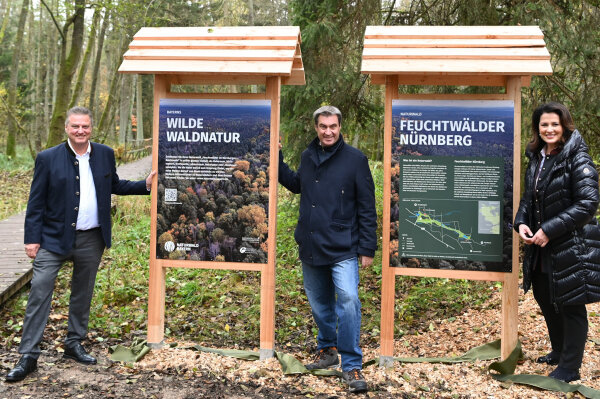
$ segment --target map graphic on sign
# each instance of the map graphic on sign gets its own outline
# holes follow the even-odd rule
[[[478,222],[478,233],[483,234],[500,234],[500,201],[479,201],[478,206],[479,221]]]
[[[400,256],[405,257],[426,256],[435,258],[440,257],[456,259],[487,260],[498,260],[498,256],[493,254],[495,247],[500,244],[500,226],[499,201],[463,201],[459,202],[442,200],[426,201],[421,200],[417,202],[407,199],[402,202],[404,208],[401,213],[404,217],[400,234]],[[474,209],[478,210],[477,215],[472,214]]]

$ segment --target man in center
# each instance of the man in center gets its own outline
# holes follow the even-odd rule
[[[367,390],[367,384],[362,374],[362,352],[360,347],[361,305],[358,293],[359,276],[358,265],[359,259],[363,267],[369,267],[372,263],[377,244],[376,239],[377,216],[375,206],[374,185],[367,158],[362,152],[345,143],[341,131],[342,113],[334,106],[323,106],[312,113],[317,136],[302,154],[298,172],[292,171],[284,161],[280,151],[279,182],[291,192],[301,194],[299,217],[295,233],[295,239],[299,246],[299,257],[302,262],[304,286],[319,331],[317,353],[314,362],[307,365],[308,370],[338,367],[340,353],[344,381],[348,384],[350,392],[362,392]]]

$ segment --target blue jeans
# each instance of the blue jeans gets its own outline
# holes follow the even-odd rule
[[[305,291],[312,309],[312,313],[319,330],[318,337],[318,349],[336,346],[341,356],[342,370],[347,371],[355,369],[362,369],[362,352],[359,346],[361,321],[361,304],[358,295],[359,274],[357,256],[331,265],[321,266],[313,266],[303,263],[303,278]]]

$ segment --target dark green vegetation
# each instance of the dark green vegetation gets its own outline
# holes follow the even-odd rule
[[[33,175],[33,161],[29,155],[24,152],[18,152],[16,157],[10,159],[5,155],[0,153],[0,220],[4,220],[12,215],[25,209],[30,187],[31,179]]]
[[[365,26],[373,25],[538,25],[544,33],[554,72],[552,76],[534,77],[531,86],[523,89],[522,143],[529,141],[529,116],[535,105],[551,100],[563,101],[570,109],[596,159],[600,151],[600,65],[597,61],[600,47],[600,7],[597,0],[560,1],[530,0],[415,0],[411,1],[383,0],[344,1],[336,0],[222,0],[168,1],[138,0],[127,2],[106,0],[0,1],[0,152],[14,158],[16,145],[24,145],[32,155],[64,138],[61,125],[65,106],[80,104],[93,108],[97,140],[115,145],[121,153],[141,146],[143,138],[151,137],[153,80],[151,76],[122,75],[116,71],[134,34],[143,26],[213,26],[298,25],[302,35],[301,47],[307,82],[306,86],[283,86],[281,101],[282,140],[287,158],[294,167],[301,151],[315,134],[309,117],[313,110],[325,102],[337,105],[344,114],[343,132],[347,141],[360,148],[372,159],[381,160],[383,144],[383,94],[381,86],[372,85],[369,77],[360,73],[361,58]],[[452,93],[497,92],[502,88],[402,86],[401,92],[437,92]],[[181,91],[195,90],[237,92],[264,90],[264,86],[214,86],[192,87],[182,86]],[[82,18],[82,7],[86,7],[86,18]]]
[[[600,5],[596,0],[572,1],[535,1],[471,0],[423,1],[371,0],[356,2],[326,0],[318,2],[296,0],[291,2],[291,24],[300,26],[302,34],[302,53],[307,79],[306,87],[284,87],[282,99],[282,121],[285,138],[286,160],[298,156],[299,152],[312,137],[310,114],[320,103],[331,103],[339,106],[346,118],[342,129],[348,141],[359,147],[372,159],[381,159],[383,151],[383,95],[381,87],[371,85],[368,78],[360,74],[360,59],[365,25],[538,25],[544,33],[554,72],[553,76],[533,77],[531,86],[523,89],[522,128],[522,144],[530,140],[530,115],[536,105],[552,100],[563,102],[568,106],[593,155],[597,159],[600,153],[600,103],[596,100],[600,95],[600,65],[597,61],[600,45]],[[503,91],[501,88],[439,86],[400,86],[401,93],[484,93]]]
[[[260,294],[260,274],[255,272],[169,269],[166,280],[166,335],[167,339],[201,341],[210,346],[255,348],[259,342]],[[134,337],[145,337],[147,312],[150,209],[150,198],[132,196],[118,198],[113,220],[113,247],[106,252],[98,274],[90,321],[90,339],[95,341],[128,342]],[[276,344],[280,347],[289,344],[296,348],[314,347],[316,330],[302,286],[301,268],[297,258],[297,246],[293,238],[298,212],[299,198],[282,189],[279,195],[276,289]],[[396,322],[397,335],[414,333],[428,328],[431,319],[453,317],[466,308],[476,308],[485,302],[494,286],[490,283],[399,277],[397,281]],[[363,330],[368,340],[365,345],[379,346],[381,251],[377,252],[373,268],[361,270],[361,295],[363,303]],[[7,349],[18,344],[23,314],[28,292],[25,290],[2,309],[2,317],[6,322],[1,330],[3,343]],[[66,329],[71,267],[66,265],[59,274],[55,291],[51,319],[59,322],[60,330],[47,332],[53,337],[63,334]],[[382,195],[382,170],[380,162],[371,164],[378,190],[377,194],[378,212],[381,213]]]

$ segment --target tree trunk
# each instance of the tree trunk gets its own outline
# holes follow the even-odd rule
[[[10,9],[11,3],[10,1],[6,2],[6,0],[5,0],[1,2],[4,10],[5,7],[5,11],[2,20],[2,24],[0,28],[0,44],[3,41],[6,29],[8,25],[10,18]]]
[[[248,20],[249,26],[254,26],[254,5],[253,0],[248,0],[249,18]]]
[[[51,100],[48,105],[50,112],[48,113],[47,120],[48,132],[51,118],[52,116],[52,110],[56,100],[58,85],[57,86],[58,79],[60,60],[61,58],[58,52],[52,52],[51,59],[53,60],[51,69],[52,77],[51,81],[52,83]]]
[[[17,32],[14,49],[12,56],[12,63],[8,88],[8,106],[10,111],[17,115],[16,109],[17,89],[19,66],[20,57],[22,48],[24,31],[28,12],[29,0],[23,0],[18,23]],[[8,118],[8,132],[6,146],[6,155],[11,158],[16,156],[16,125],[13,118]]]
[[[144,138],[143,113],[143,104],[142,81],[142,75],[137,75],[136,92],[136,117],[137,121],[136,140],[138,145],[142,145],[141,144]]]
[[[60,67],[58,75],[57,89],[46,147],[48,148],[58,144],[62,141],[64,133],[64,119],[67,109],[71,93],[71,86],[73,77],[81,56],[83,44],[84,19],[85,7],[85,0],[75,0],[75,13],[63,26],[61,46],[61,58]],[[71,24],[73,25],[72,37],[70,50],[68,56],[66,56],[67,48],[67,37],[68,29]]]
[[[122,77],[121,82],[121,100],[119,106],[119,133],[118,140],[119,144],[125,143],[127,135],[127,131],[129,122],[129,117],[128,113],[129,107],[129,101],[130,93],[129,91],[131,79],[131,75],[127,74]]]
[[[42,8],[40,3],[40,14],[37,29],[34,28],[36,39],[36,57],[34,69],[35,69],[34,84],[34,109],[33,107],[34,114],[33,129],[35,149],[37,153],[41,150],[42,142],[42,133],[43,114],[45,111],[42,105],[43,104],[42,91],[42,64],[41,60],[42,54],[42,31],[43,27]]]
[[[90,95],[89,100],[88,107],[92,112],[93,115],[97,115],[94,111],[96,100],[97,84],[99,75],[100,65],[101,60],[102,56],[103,46],[107,28],[110,20],[110,11],[106,9],[100,33],[98,38],[98,42],[92,75],[91,82]]]
[[[94,12],[87,45],[83,57],[78,73],[75,85],[73,91],[70,103],[68,107],[69,109],[75,106],[78,101],[83,90],[83,84],[85,75],[92,50],[94,48],[97,31],[97,28],[101,12],[100,7],[97,7]]]
[[[132,120],[131,116],[133,115],[133,108],[135,99],[137,75],[130,75],[129,96],[128,107],[129,105],[128,112],[128,120],[129,122],[127,126],[126,141],[129,140],[133,141],[134,140],[132,128],[133,127]]]
[[[48,132],[52,110],[52,106],[56,92],[56,86],[55,84],[58,71],[58,61],[57,50],[55,45],[58,41],[59,30],[55,29],[53,24],[49,23],[49,19],[40,17],[43,28],[42,34],[45,39],[43,48],[43,52],[45,56],[44,73],[43,79],[44,85],[44,96],[43,111],[41,116],[42,124],[42,129],[40,133],[43,135],[42,141],[45,145],[47,141]],[[40,9],[40,15],[45,15],[44,11]]]
[[[118,96],[118,90],[117,90],[120,79],[123,76],[117,72],[118,66],[114,70],[109,89],[107,102],[102,114],[97,125],[96,134],[101,137],[100,142],[104,142],[108,134],[108,128],[110,124],[110,116],[115,103]]]

